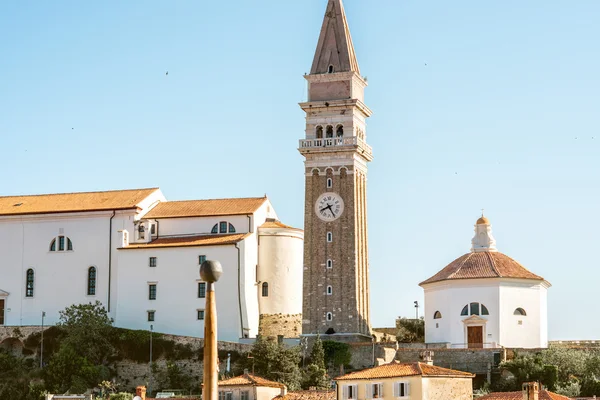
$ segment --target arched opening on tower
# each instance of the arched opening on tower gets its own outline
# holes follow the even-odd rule
[[[343,137],[344,133],[344,129],[342,125],[339,125],[336,130],[336,136],[339,137]]]
[[[316,131],[316,138],[318,139],[322,139],[323,137],[323,127],[321,126],[317,126]]]
[[[326,129],[326,138],[333,138],[333,126],[329,125]]]

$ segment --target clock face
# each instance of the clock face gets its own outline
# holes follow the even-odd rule
[[[321,195],[317,200],[315,206],[315,212],[318,217],[322,220],[328,222],[333,221],[339,218],[342,214],[344,210],[344,203],[341,197],[335,193],[329,192]]]

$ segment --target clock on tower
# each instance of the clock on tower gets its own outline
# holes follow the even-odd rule
[[[303,335],[329,334],[342,340],[371,340],[369,297],[366,192],[367,163],[372,160],[372,151],[366,142],[366,120],[372,113],[363,102],[366,81],[361,77],[344,10],[342,0],[329,0],[310,75],[305,76],[308,82],[308,102],[299,104],[306,113],[306,137],[300,141],[299,151],[305,158],[305,225],[304,258]]]

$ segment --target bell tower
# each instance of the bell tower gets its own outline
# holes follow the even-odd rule
[[[336,334],[340,340],[371,340],[366,194],[367,163],[372,160],[372,149],[366,142],[366,120],[372,113],[364,103],[364,92],[367,82],[361,76],[342,2],[342,0],[328,0],[327,7],[311,71],[305,78],[308,82],[308,101],[299,105],[306,113],[306,133],[299,145],[299,151],[305,158],[305,224],[303,292],[303,335]]]

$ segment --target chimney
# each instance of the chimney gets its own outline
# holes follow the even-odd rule
[[[433,360],[434,352],[430,350],[426,350],[421,353],[421,357],[424,362],[428,365],[433,365]]]
[[[280,395],[283,397],[287,395],[287,386],[282,384],[281,389]]]
[[[244,376],[248,376],[249,372],[249,370],[248,369],[244,369],[243,374],[244,372]]]
[[[523,389],[522,390],[523,400],[539,400],[539,384],[536,382],[526,382],[528,383],[523,383],[522,387]]]
[[[146,390],[147,390],[145,386],[137,386],[136,389],[136,396],[139,396],[142,400],[146,400]]]

